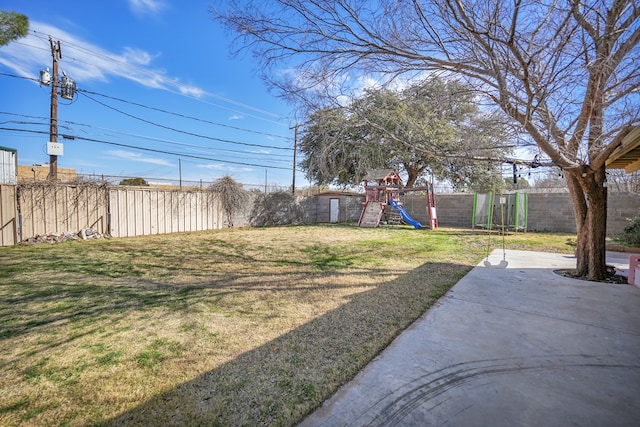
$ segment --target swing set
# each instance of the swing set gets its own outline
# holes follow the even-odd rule
[[[496,198],[493,191],[485,194],[475,193],[473,204],[472,228],[481,227],[486,227],[488,234],[487,252],[484,263],[485,267],[500,268],[505,268],[509,265],[506,257],[505,238],[509,230],[526,232],[528,215],[528,194],[517,192],[506,193],[502,191]],[[491,238],[493,226],[500,226],[499,231],[502,235],[502,246],[503,258],[497,266],[493,266],[489,260],[489,256],[491,248]],[[524,161],[502,159],[502,163],[511,163],[513,172],[513,184],[517,184],[518,168]],[[539,155],[536,155],[533,161],[528,163],[529,168],[536,168],[542,166]],[[495,219],[499,212],[499,222]]]
[[[527,227],[528,207],[528,195],[525,193],[501,193],[495,196],[493,192],[483,194],[474,194],[472,225],[473,230],[477,227],[486,228],[488,232],[488,238],[486,258],[484,262],[484,266],[496,268],[506,268],[508,264],[506,260],[505,237],[509,231],[521,231],[526,232]],[[495,228],[502,236],[502,244],[503,258],[498,266],[492,266],[488,259],[490,253],[492,232]]]
[[[503,258],[497,266],[493,266],[489,260],[489,256],[491,248],[491,238],[492,232],[491,228],[492,222],[491,218],[489,218],[488,223],[488,239],[486,256],[483,264],[488,268],[493,268],[504,269],[508,266],[508,262],[506,259],[506,242],[505,238],[506,234],[505,223],[505,210],[506,198],[501,195],[499,201],[500,201],[501,217],[501,227],[500,232],[502,236],[502,246]],[[474,212],[475,210],[475,196],[474,198]],[[493,211],[488,214],[492,216]]]

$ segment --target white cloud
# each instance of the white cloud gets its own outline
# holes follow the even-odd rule
[[[140,15],[145,14],[155,14],[159,13],[165,9],[167,5],[164,0],[129,0],[129,6],[131,10],[135,13]]]
[[[181,94],[190,97],[200,98],[207,94],[206,93],[206,92],[200,88],[193,86],[182,84],[176,83],[180,86],[177,87]]]
[[[357,79],[358,83],[358,87],[362,92],[366,89],[376,89],[381,87],[381,84],[379,80],[370,75],[365,75],[361,76]]]
[[[243,116],[236,114],[229,116],[228,120],[239,120],[243,119]]]
[[[151,63],[153,59],[160,55],[152,55],[145,51],[140,49],[135,48],[125,47],[121,57],[126,61],[134,64],[147,66]]]
[[[30,21],[30,34],[18,42],[8,44],[0,49],[0,64],[12,70],[18,75],[36,79],[38,71],[51,66],[51,55],[48,35],[52,36],[54,41],[60,40],[62,56],[60,63],[60,71],[65,71],[69,77],[73,78],[81,90],[83,82],[98,81],[106,81],[113,77],[124,78],[144,86],[198,97],[205,93],[202,89],[181,83],[178,79],[169,77],[164,70],[153,68],[153,62],[161,53],[151,53],[139,48],[127,46],[120,52],[113,52],[79,38],[73,34],[51,25],[36,21]]]
[[[218,164],[211,163],[207,163],[209,164],[199,164],[195,166],[198,168],[208,169],[217,170],[223,170],[225,169],[225,165],[217,163]]]
[[[200,164],[196,165],[197,168],[201,168],[206,169],[218,171],[229,172],[241,172],[246,173],[254,171],[254,168],[244,167],[237,167],[231,166],[227,164],[217,163],[208,163],[206,164]]]
[[[113,157],[121,159],[143,163],[155,164],[163,166],[173,166],[173,164],[163,159],[158,158],[148,157],[140,153],[133,152],[122,150],[111,150],[106,153]]]

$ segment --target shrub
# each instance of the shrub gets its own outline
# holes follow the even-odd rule
[[[254,226],[272,226],[302,224],[304,219],[304,207],[299,204],[294,196],[287,192],[276,192],[268,194],[262,194],[255,199],[251,213],[251,224]]]
[[[143,178],[138,178],[128,178],[121,180],[120,184],[119,185],[142,186],[148,186],[148,185],[147,181]]]
[[[229,176],[225,176],[218,179],[209,186],[210,191],[218,195],[224,211],[227,217],[226,221],[229,227],[233,227],[233,216],[245,208],[250,199],[249,193],[244,189],[242,185]]]
[[[627,244],[634,246],[640,246],[640,216],[636,216],[630,220],[630,222],[625,228],[623,234],[618,239]]]

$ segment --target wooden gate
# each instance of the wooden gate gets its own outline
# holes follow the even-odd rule
[[[15,185],[0,185],[0,246],[11,246],[19,242],[18,229],[16,187]]]

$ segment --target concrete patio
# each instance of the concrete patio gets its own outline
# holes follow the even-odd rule
[[[630,285],[596,283],[563,277],[554,273],[556,269],[575,268],[575,258],[568,255],[508,250],[503,258],[502,250],[494,251],[485,263],[480,263],[351,381],[302,422],[300,426],[568,426],[631,426],[640,423],[640,289]],[[616,266],[619,273],[626,274],[629,254],[608,252],[607,263]]]

